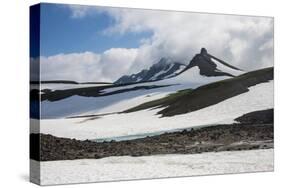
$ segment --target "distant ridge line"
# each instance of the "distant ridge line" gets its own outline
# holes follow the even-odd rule
[[[32,81],[29,83],[34,84],[39,84],[39,82],[42,84],[113,84],[110,82],[79,82],[67,80],[46,80],[44,81]]]

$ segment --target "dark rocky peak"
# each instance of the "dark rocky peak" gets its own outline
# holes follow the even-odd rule
[[[206,49],[205,48],[201,48],[201,50],[200,54],[203,55],[207,55],[208,54]]]
[[[221,60],[209,54],[205,48],[201,48],[201,49],[200,53],[195,55],[188,65],[185,70],[189,69],[197,65],[200,70],[200,74],[206,76],[228,76],[235,77],[231,74],[226,72],[223,72],[217,69],[217,64],[211,59],[214,59],[225,66],[229,66],[227,67],[237,70],[241,70],[237,68],[228,64]]]
[[[211,60],[211,59],[205,48],[201,48],[201,52],[200,53],[195,55],[188,66],[189,67],[198,66],[200,68],[204,66],[205,67],[207,66],[211,68],[216,68],[216,64],[212,61]]]

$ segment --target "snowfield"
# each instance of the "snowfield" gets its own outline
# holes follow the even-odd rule
[[[146,90],[142,89],[112,95],[97,97],[90,97],[74,96],[64,99],[57,101],[49,102],[51,101],[43,101],[41,104],[41,118],[45,119],[56,118],[61,118],[73,116],[93,114],[100,114],[118,112],[123,111],[138,105],[142,103],[158,99],[182,89],[194,88],[213,82],[230,78],[225,76],[212,77],[208,77],[200,75],[198,67],[194,67],[190,69],[175,77],[163,80],[152,82],[134,84],[130,85],[111,88],[105,89],[101,91],[104,93],[108,93],[120,90],[133,88],[139,86],[148,86],[155,85],[160,86],[167,85],[171,85],[171,86]]]
[[[138,111],[130,113],[116,114],[105,115],[95,119],[87,118],[57,119],[45,119],[41,120],[40,131],[42,133],[49,134],[60,137],[82,139],[80,140],[91,139],[96,139],[118,137],[142,134],[153,133],[163,131],[169,131],[177,129],[201,126],[234,123],[234,119],[247,113],[260,110],[270,109],[274,107],[273,98],[273,81],[260,84],[250,87],[248,92],[233,97],[211,106],[192,112],[185,114],[168,117],[158,118],[161,116],[155,114],[162,109],[151,109]]]
[[[72,116],[94,114],[100,114],[118,112],[123,111],[127,109],[138,105],[142,103],[158,99],[164,97],[170,93],[172,93],[176,91],[178,87],[176,86],[169,87],[159,88],[147,90],[140,90],[123,93],[111,95],[100,97],[87,97],[79,96],[75,95],[62,100],[52,102],[48,101],[43,101],[41,104],[41,118],[45,119],[70,117]]]
[[[231,151],[229,152],[207,153],[187,155],[182,154],[178,155],[160,155],[156,156],[134,157],[127,156],[119,157],[111,157],[100,159],[90,159],[74,160],[56,161],[40,162],[41,174],[40,180],[42,185],[91,182],[112,181],[123,180],[161,178],[167,177],[188,176],[219,174],[241,173],[250,172],[255,172],[274,171],[274,149],[268,149],[266,150]],[[31,160],[31,165],[38,165],[39,162]]]

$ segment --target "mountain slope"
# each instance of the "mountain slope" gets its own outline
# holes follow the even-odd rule
[[[165,107],[157,113],[163,116],[171,116],[188,113],[197,110],[216,104],[222,101],[235,96],[249,91],[249,87],[266,82],[273,80],[273,68],[266,68],[259,70],[255,71],[244,74],[237,77],[224,80],[204,85],[193,90],[185,90],[172,95],[166,97],[155,101],[151,101],[140,105],[126,111],[124,112],[132,112],[149,108],[157,107],[160,108]]]
[[[187,65],[177,62],[173,62],[171,59],[167,58],[161,58],[159,62],[151,66],[149,69],[145,69],[140,72],[136,74],[128,75],[123,76],[116,81],[115,84],[124,84],[140,82],[159,80],[172,77],[175,76],[181,72],[186,66]]]
[[[123,111],[146,102],[162,98],[167,95],[184,89],[195,88],[210,83],[229,78],[230,77],[224,76],[208,77],[200,75],[198,67],[192,67],[192,68],[174,77],[166,79],[150,82],[138,83],[127,85],[117,85],[93,87],[78,88],[62,90],[56,90],[41,94],[41,118],[58,118],[81,115],[110,113]]]

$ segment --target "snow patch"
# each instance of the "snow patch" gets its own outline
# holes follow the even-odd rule
[[[109,157],[101,159],[90,159],[74,160],[56,161],[40,162],[41,172],[41,185],[91,182],[110,181],[140,179],[161,178],[167,177],[188,176],[239,173],[252,172],[273,171],[274,167],[273,153],[274,149],[268,149],[266,150],[232,151],[228,152],[219,152],[215,153],[211,152],[207,153],[186,155],[182,154],[178,155],[163,155],[139,157],[121,156],[123,157]],[[31,160],[31,164],[38,164],[39,162]]]

